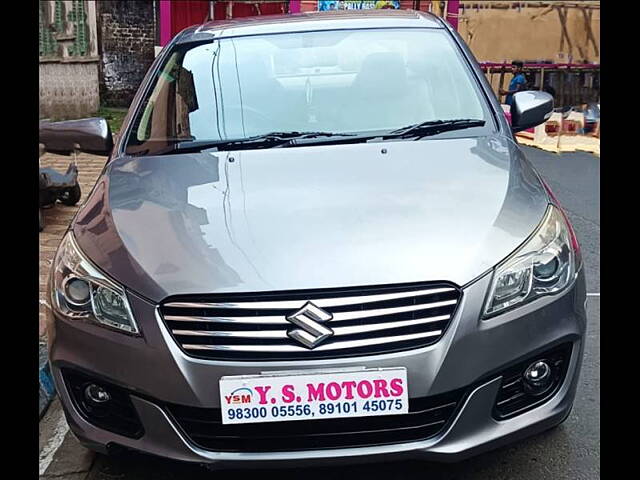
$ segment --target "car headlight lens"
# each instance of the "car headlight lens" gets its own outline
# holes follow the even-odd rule
[[[543,295],[556,293],[567,287],[575,277],[579,258],[575,246],[577,242],[565,216],[557,207],[550,205],[540,226],[528,241],[516,252],[496,267],[484,311],[484,317],[491,316],[520,304],[525,303]]]
[[[111,279],[107,277],[91,264],[78,247],[70,231],[64,237],[56,254],[52,267],[51,290],[52,306],[57,313],[69,319],[93,321],[98,324],[120,330],[132,334],[138,334],[139,330],[132,314],[124,289]]]

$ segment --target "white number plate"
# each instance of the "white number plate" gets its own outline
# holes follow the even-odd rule
[[[408,393],[406,367],[366,369],[345,369],[341,370],[306,372],[302,371],[270,373],[261,375],[222,377],[219,382],[223,424],[232,424],[325,419],[332,418],[388,415],[408,413]]]

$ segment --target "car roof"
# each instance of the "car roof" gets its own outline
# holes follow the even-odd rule
[[[411,10],[389,9],[371,9],[367,10],[351,10],[311,12],[283,15],[268,15],[226,20],[209,21],[198,26],[193,26],[181,31],[175,43],[184,43],[216,38],[284,33],[331,30],[375,28],[444,28],[440,19],[433,14]]]

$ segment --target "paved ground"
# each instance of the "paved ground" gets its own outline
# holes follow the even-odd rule
[[[47,354],[44,313],[46,302],[44,294],[52,260],[56,249],[73,216],[77,210],[78,206],[66,206],[58,204],[52,208],[43,209],[45,228],[39,235],[39,356],[39,369],[45,367]],[[79,179],[82,195],[79,205],[85,200],[105,164],[106,157],[83,154],[77,156],[77,162],[79,166]],[[40,158],[40,167],[51,167],[60,172],[66,172],[68,166],[74,159],[70,156],[47,154]],[[43,388],[41,382],[39,403],[40,415],[44,412],[49,404],[50,394],[47,388]]]
[[[587,287],[589,292],[600,292],[600,158],[591,154],[578,152],[572,153],[556,154],[529,147],[523,147],[528,159],[533,163],[539,172],[545,179],[569,216],[578,236],[586,266],[587,280]]]
[[[40,234],[39,242],[40,246],[39,258],[40,274],[40,301],[39,328],[40,336],[44,335],[44,292],[51,263],[56,249],[73,216],[77,210],[77,206],[71,207],[56,203],[55,207],[43,210],[45,221],[45,228]],[[85,154],[81,154],[76,158],[79,169],[79,182],[81,187],[82,195],[79,205],[85,200],[104,166],[106,157]],[[42,167],[51,167],[61,172],[66,172],[67,168],[74,157],[49,154],[45,154],[40,159]]]
[[[315,468],[311,470],[282,470],[269,472],[273,477],[284,479],[303,477],[307,480],[359,478],[402,479],[406,478],[499,480],[504,479],[600,479],[600,473],[600,405],[600,301],[598,296],[591,296],[588,303],[588,334],[580,384],[572,413],[566,422],[558,428],[508,447],[454,465],[411,462],[378,464],[365,466],[330,468]],[[587,272],[588,291],[599,293],[600,213],[599,191],[600,159],[592,155],[581,153],[553,154],[531,148],[525,148],[527,155],[545,178],[567,211],[576,229],[583,251]],[[56,453],[46,457],[48,467],[43,478],[55,478],[63,480],[157,480],[208,479],[221,476],[240,479],[254,477],[256,472],[238,472],[212,473],[198,467],[140,455],[130,455],[119,458],[96,457],[92,460],[69,432],[53,442],[49,437],[41,439],[41,449],[47,445],[61,444]],[[55,431],[56,422],[60,422],[60,412],[55,402],[43,421],[49,424],[48,431]]]

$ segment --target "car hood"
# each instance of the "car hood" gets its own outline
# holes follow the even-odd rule
[[[502,136],[264,149],[113,159],[73,223],[73,230],[80,248],[98,266],[128,288],[156,302],[172,295],[193,293],[250,292],[393,284],[422,281],[448,281],[463,286],[500,262],[532,233],[544,215],[548,199],[539,179],[514,143]]]

